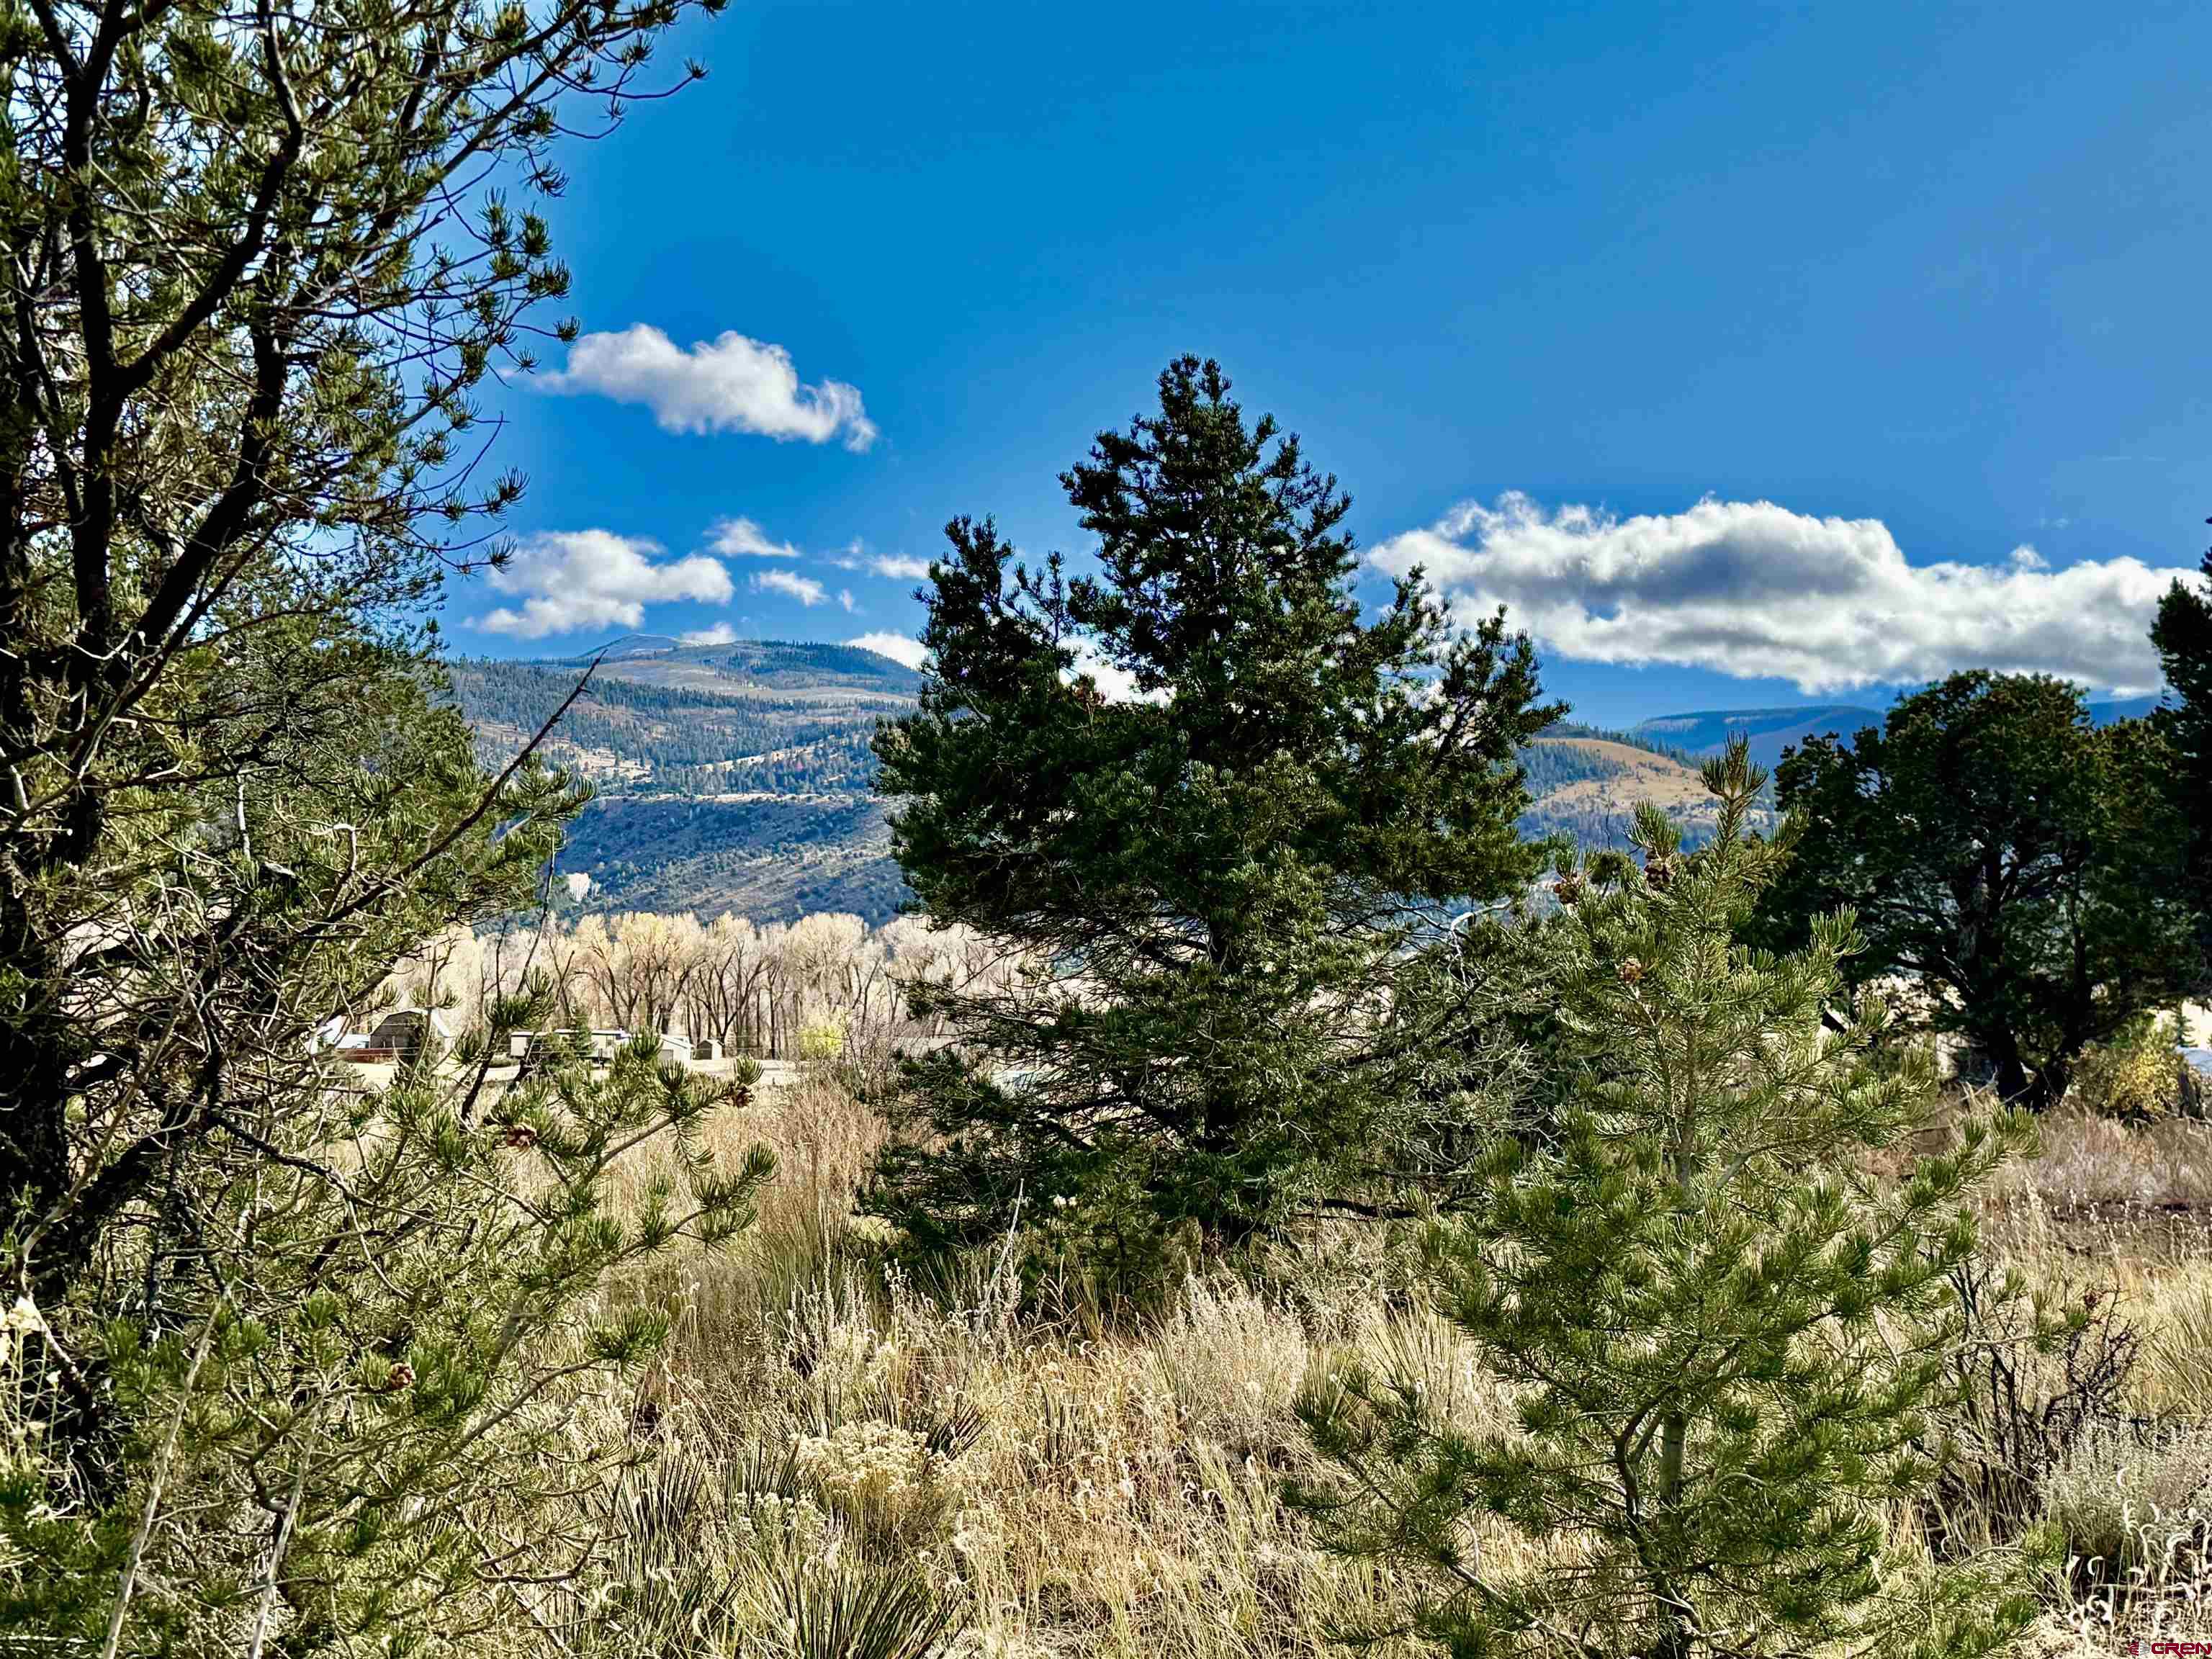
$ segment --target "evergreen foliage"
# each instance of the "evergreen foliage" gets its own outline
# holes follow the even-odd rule
[[[653,1322],[592,1304],[602,1278],[684,1222],[712,1236],[737,1223],[759,1171],[691,1169],[690,1206],[617,1226],[599,1188],[616,1149],[657,1132],[682,1140],[702,1104],[636,1071],[514,1099],[511,1124],[483,1096],[416,1076],[368,1099],[309,1052],[315,1028],[361,1006],[398,959],[442,929],[526,908],[581,793],[526,756],[493,775],[479,765],[421,617],[448,572],[504,557],[495,532],[522,482],[485,468],[473,391],[499,365],[529,366],[536,307],[567,292],[543,217],[514,204],[559,193],[556,140],[648,93],[653,47],[687,0],[398,0],[236,9],[183,4],[33,7],[8,15],[9,165],[0,170],[0,1272],[14,1304],[0,1581],[10,1637],[82,1653],[288,1653],[429,1641],[482,1605],[450,1589],[518,1571],[492,1508],[587,1476],[599,1452],[562,1443],[558,1392],[619,1376],[651,1349]]]
[[[2004,1098],[2039,1110],[2062,1097],[2077,1056],[2197,984],[2201,970],[2184,869],[2187,824],[2169,787],[2174,757],[2154,725],[2137,719],[2094,727],[2079,690],[2056,678],[1974,672],[1958,674],[1896,704],[1880,729],[1863,730],[1848,744],[1819,737],[1785,757],[1778,772],[1781,807],[1803,823],[1796,860],[1767,896],[1760,939],[1784,946],[1805,939],[1816,918],[1845,906],[1857,914],[1867,945],[1845,968],[1855,984],[1901,973],[1917,976],[1932,993],[1925,1016],[1935,1029],[1964,1033],[1989,1066]]]
[[[2186,873],[2189,900],[2198,919],[2200,966],[2212,977],[2212,550],[2205,552],[2198,581],[2176,580],[2160,602],[2152,631],[2167,686],[2167,702],[2152,717],[2173,753],[2170,801],[2187,826]]]
[[[1487,1161],[1487,1197],[1468,1218],[1432,1230],[1427,1256],[1443,1308],[1521,1400],[1518,1424],[1464,1425],[1409,1382],[1352,1369],[1306,1391],[1301,1413],[1338,1476],[1299,1493],[1336,1547],[1415,1565],[1433,1584],[1417,1629],[1455,1655],[1746,1656],[1880,1650],[1951,1656],[1991,1650],[2024,1624],[2033,1607],[1976,1565],[1905,1581],[1883,1540],[1883,1507],[1920,1492],[1929,1478],[1929,1410],[1959,1332],[1947,1279],[1974,1247],[1962,1197],[2026,1133],[2018,1117],[1969,1123],[1955,1145],[1918,1159],[1893,1183],[1873,1176],[1865,1158],[1925,1124],[1934,1089],[1922,1061],[1884,1052],[1885,1009],[1870,995],[1838,1008],[1842,965],[1861,945],[1848,912],[1820,918],[1802,951],[1777,958],[1737,939],[1790,851],[1746,828],[1761,781],[1740,740],[1705,769],[1721,805],[1719,834],[1693,854],[1655,808],[1638,815],[1642,864],[1605,854],[1559,878],[1564,915],[1552,934],[1561,1040],[1578,1085],[1554,1142],[1502,1139]]]
[[[654,1258],[678,1237],[717,1243],[746,1223],[772,1160],[759,1148],[738,1169],[720,1170],[698,1143],[698,1126],[744,1079],[716,1086],[660,1066],[649,1033],[596,1071],[584,1043],[538,1045],[555,1057],[507,1089],[488,1077],[511,1031],[539,1029],[550,1010],[542,988],[507,1000],[442,1072],[426,1055],[384,1089],[365,1092],[331,1060],[304,1060],[228,1109],[223,1140],[180,1158],[168,1176],[192,1231],[140,1260],[104,1328],[69,1340],[97,1358],[123,1424],[104,1503],[72,1475],[64,1442],[35,1434],[68,1400],[18,1393],[9,1418],[33,1434],[0,1444],[0,1630],[33,1631],[74,1652],[402,1651],[526,1618],[532,1588],[573,1571],[596,1540],[574,1495],[647,1450],[629,1442],[580,1443],[569,1425],[585,1395],[629,1399],[669,1331],[665,1306],[601,1294],[611,1273]],[[671,1148],[668,1170],[625,1206],[611,1202],[611,1165],[647,1139]],[[542,1530],[565,1510],[571,1528]]]
[[[1161,374],[1158,412],[1105,434],[1061,483],[1097,544],[1097,574],[1068,578],[1056,554],[1040,570],[1018,565],[993,524],[956,519],[933,575],[921,707],[878,740],[900,867],[933,921],[975,927],[1026,954],[1036,971],[1012,992],[933,993],[960,1042],[907,1073],[907,1139],[888,1154],[872,1202],[927,1246],[972,1243],[1003,1231],[1020,1199],[1039,1217],[1072,1212],[1087,1264],[1113,1276],[1142,1268],[1179,1230],[1237,1238],[1372,1157],[1378,1119],[1442,1051],[1398,994],[1431,967],[1448,904],[1516,893],[1539,866],[1514,827],[1526,800],[1515,752],[1559,713],[1539,706],[1533,653],[1495,617],[1457,638],[1419,578],[1404,581],[1379,617],[1362,620],[1344,496],[1267,418],[1248,423],[1218,366],[1182,358]],[[1133,695],[1109,701],[1095,676],[1126,674]]]

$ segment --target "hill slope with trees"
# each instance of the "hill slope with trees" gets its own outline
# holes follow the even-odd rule
[[[448,668],[453,698],[474,727],[481,757],[494,763],[512,753],[553,715],[589,670],[589,679],[543,747],[547,757],[592,782],[597,796],[570,829],[559,868],[592,878],[586,910],[732,911],[764,921],[788,921],[812,910],[848,911],[878,924],[896,913],[907,893],[890,860],[888,827],[872,794],[876,765],[868,746],[878,722],[911,711],[922,681],[911,669],[861,648],[830,644],[753,641],[694,647],[649,635],[615,641],[597,657],[521,661],[464,659]],[[1680,813],[1692,840],[1702,838],[1711,810],[1692,759],[1650,729],[1615,732],[1562,720],[1520,751],[1532,802],[1520,825],[1531,836],[1565,831],[1589,845],[1625,846],[1636,801],[1652,799]]]

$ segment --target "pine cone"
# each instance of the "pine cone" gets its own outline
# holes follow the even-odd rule
[[[1633,957],[1623,960],[1619,965],[1618,971],[1620,980],[1626,984],[1632,987],[1638,985],[1644,976],[1644,969],[1640,961]]]
[[[504,1146],[516,1150],[530,1150],[538,1143],[538,1134],[534,1128],[524,1124],[513,1124],[506,1127],[502,1138]]]
[[[1674,872],[1673,860],[1664,855],[1650,859],[1645,865],[1644,874],[1647,884],[1654,890],[1664,891],[1670,886]]]
[[[1570,872],[1561,876],[1553,887],[1554,896],[1562,906],[1571,907],[1578,902],[1583,890],[1582,878]]]
[[[392,1366],[385,1382],[384,1391],[387,1393],[401,1392],[411,1387],[416,1380],[416,1373],[411,1365],[404,1361]]]

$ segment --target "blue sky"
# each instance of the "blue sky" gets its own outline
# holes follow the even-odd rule
[[[1054,479],[1101,426],[1126,422],[1176,352],[1218,356],[1250,409],[1275,410],[1355,496],[1354,526],[1382,573],[1419,559],[1467,605],[1504,599],[1542,638],[1548,686],[1605,724],[1685,708],[1882,696],[1952,666],[2050,667],[2103,688],[2145,689],[2142,625],[2172,571],[2195,566],[2212,506],[2212,408],[2201,287],[2212,260],[2211,7],[1441,5],[741,3],[671,43],[709,65],[709,79],[566,156],[572,185],[551,213],[586,341],[489,400],[508,422],[498,454],[532,479],[514,525],[524,554],[502,590],[459,584],[446,605],[456,649],[534,655],[643,629],[823,640],[913,632],[921,615],[897,562],[928,559],[951,514],[994,513],[1024,549],[1082,547]]]

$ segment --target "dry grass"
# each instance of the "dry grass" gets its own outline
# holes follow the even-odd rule
[[[1375,1272],[1300,1250],[1261,1287],[1223,1274],[1194,1279],[1172,1310],[1140,1330],[1016,1313],[1010,1284],[982,1261],[963,1281],[922,1288],[880,1267],[850,1206],[881,1127],[824,1074],[715,1121],[709,1139],[729,1152],[767,1139],[783,1159],[757,1229],[720,1255],[687,1256],[635,1292],[669,1298],[680,1313],[666,1368],[647,1390],[661,1462],[696,1465],[708,1490],[744,1489],[763,1468],[787,1466],[778,1546],[828,1560],[909,1564],[964,1611],[956,1655],[1201,1659],[1336,1653],[1344,1630],[1390,1625],[1408,1590],[1389,1571],[1322,1555],[1279,1495],[1308,1456],[1291,1404],[1303,1380],[1351,1352],[1380,1371],[1419,1375],[1429,1396],[1471,1424],[1506,1421],[1511,1402],[1454,1328],[1408,1297],[1376,1296]],[[2141,1340],[2120,1420],[2084,1436],[2044,1485],[2047,1516],[2066,1528],[2075,1560],[2048,1589],[2035,1651],[2109,1654],[2118,1639],[2212,1632],[2205,1546],[2212,1462],[2212,1242],[2197,1206],[2212,1193],[2212,1130],[2181,1123],[2137,1130],[2086,1119],[2053,1118],[2037,1161],[2011,1174],[1990,1204],[1988,1237],[2024,1275],[2062,1295],[2117,1295]],[[734,1651],[787,1652],[775,1598],[750,1590],[727,1605]],[[1493,1561],[1534,1560],[1526,1542],[1484,1531]],[[757,1524],[757,1504],[742,1527],[721,1520],[717,1549]]]

